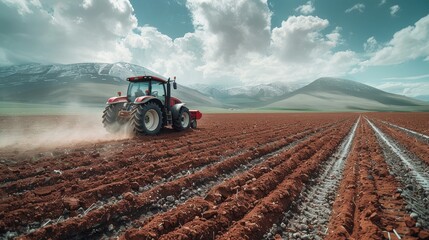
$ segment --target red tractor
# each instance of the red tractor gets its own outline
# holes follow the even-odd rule
[[[148,135],[155,135],[164,127],[170,125],[176,130],[181,131],[190,128],[197,128],[197,120],[202,117],[202,113],[197,110],[190,110],[177,98],[171,96],[171,82],[170,77],[168,80],[155,76],[138,76],[126,78],[129,83],[127,96],[121,96],[121,92],[118,92],[118,97],[113,97],[108,99],[106,108],[103,113],[103,123],[105,128],[112,133],[118,132],[122,126],[129,124],[133,132]],[[177,85],[174,77],[173,84],[173,88],[177,90]]]

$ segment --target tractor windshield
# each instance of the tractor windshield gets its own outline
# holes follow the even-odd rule
[[[147,81],[143,82],[130,82],[128,89],[127,96],[128,100],[132,102],[134,102],[137,97],[146,96],[144,95],[149,95],[149,82]]]
[[[152,87],[151,91],[152,91],[151,95],[159,99],[164,105],[165,99],[165,94],[164,83],[155,81],[152,81]]]

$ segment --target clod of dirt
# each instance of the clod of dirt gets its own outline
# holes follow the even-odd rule
[[[130,192],[126,192],[128,193],[124,193],[123,197],[128,201],[133,201],[134,197],[134,195]]]
[[[46,186],[48,187],[43,187],[39,188],[34,191],[35,194],[41,196],[47,195],[54,191],[55,189],[51,186]]]
[[[411,227],[410,228],[415,226],[416,222],[416,221],[409,216],[405,216],[404,219],[404,221],[407,227]]]
[[[139,183],[137,182],[131,182],[130,185],[131,189],[135,191],[139,191],[140,189]]]
[[[68,209],[72,211],[77,210],[80,206],[80,200],[76,198],[64,198],[63,200],[64,204]]]
[[[209,210],[205,212],[202,214],[202,216],[203,218],[208,219],[215,217],[217,215],[217,211],[215,210]]]

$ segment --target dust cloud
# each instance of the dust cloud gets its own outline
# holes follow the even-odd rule
[[[72,147],[76,145],[114,140],[126,139],[132,137],[128,129],[122,129],[118,134],[110,134],[103,128],[101,114],[96,114],[74,115],[61,115],[57,116],[53,115],[39,116],[4,116],[0,117],[0,151],[17,150],[32,150],[41,148]]]

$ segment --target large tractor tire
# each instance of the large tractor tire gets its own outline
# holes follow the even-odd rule
[[[173,127],[175,130],[180,131],[185,130],[189,128],[191,123],[191,119],[189,111],[189,109],[185,107],[181,107],[181,108],[179,111],[178,116],[177,118],[173,120]]]
[[[116,104],[112,104],[107,106],[106,107],[104,111],[103,110],[102,122],[106,130],[111,133],[115,133],[119,131],[121,127],[121,125],[118,121],[118,113],[120,109],[120,106]]]
[[[140,105],[132,112],[132,120],[131,125],[132,123],[133,131],[136,133],[147,135],[157,135],[162,127],[162,113],[160,107],[156,103],[150,102],[144,105]]]

